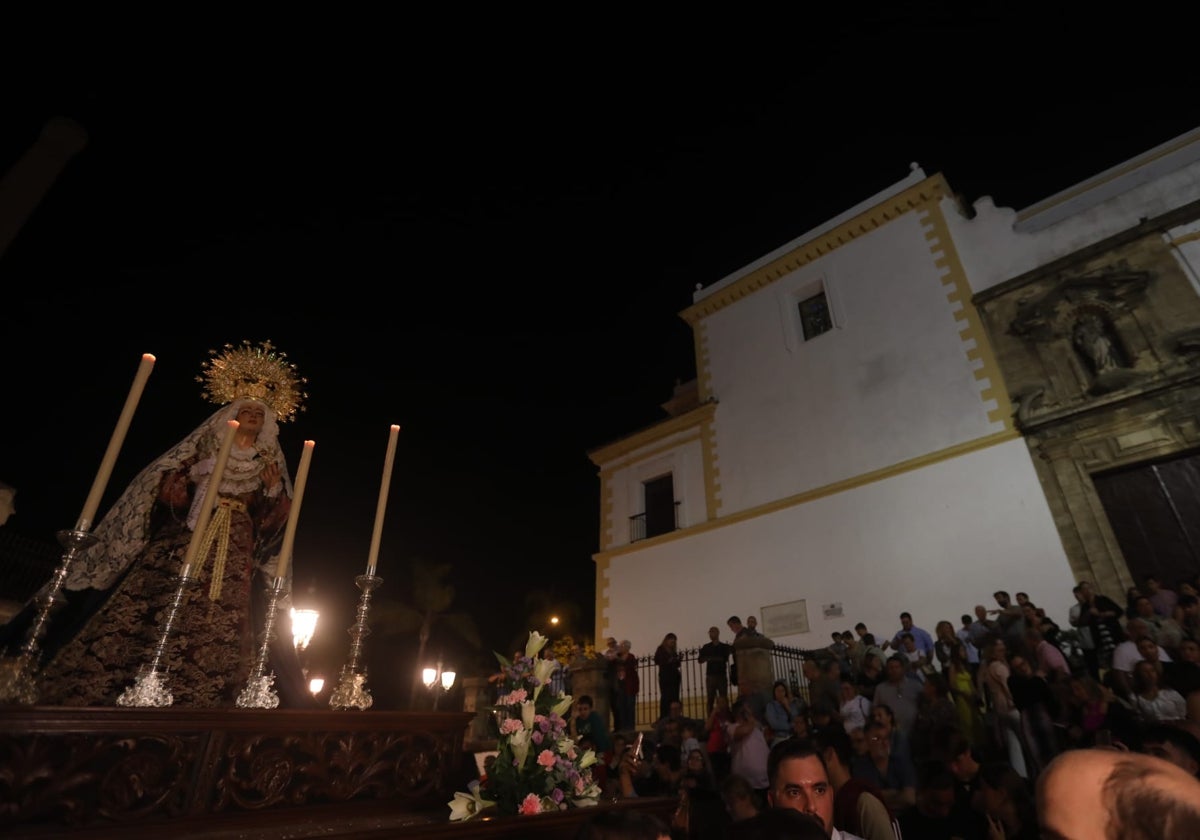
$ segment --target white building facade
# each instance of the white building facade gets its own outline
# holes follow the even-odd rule
[[[600,549],[596,558],[596,637],[629,638],[638,654],[651,653],[667,632],[677,633],[682,648],[698,646],[731,615],[756,615],[764,632],[780,644],[810,649],[827,646],[832,634],[863,622],[882,640],[897,631],[902,610],[930,632],[939,619],[955,624],[978,603],[994,608],[994,590],[1022,591],[1064,626],[1075,580],[1083,575],[1115,585],[1129,578],[1118,567],[1096,569],[1065,538],[1061,506],[1048,493],[1010,380],[1021,371],[1004,367],[992,341],[1005,314],[985,315],[975,298],[1141,224],[1200,198],[1200,143],[1189,135],[1171,148],[1021,214],[980,201],[967,213],[944,178],[914,168],[909,177],[713,285],[699,289],[682,317],[693,327],[698,374],[693,399],[679,398],[663,422],[590,452],[601,481]],[[1200,243],[1197,236],[1174,247],[1177,254]]]

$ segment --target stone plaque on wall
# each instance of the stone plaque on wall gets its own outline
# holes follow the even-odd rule
[[[802,600],[762,607],[761,611],[763,622],[763,634],[769,637],[773,637],[805,633],[809,631],[806,601]]]

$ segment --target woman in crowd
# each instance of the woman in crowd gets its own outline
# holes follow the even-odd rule
[[[977,684],[991,719],[988,736],[994,746],[1004,751],[1012,767],[1023,779],[1029,777],[1020,737],[1021,726],[1020,711],[1016,705],[1007,681],[1011,673],[1006,657],[1006,645],[1002,639],[994,639],[984,647],[983,662],[978,672]]]
[[[614,696],[614,732],[620,731],[626,733],[632,732],[636,727],[636,699],[640,689],[637,658],[631,651],[631,643],[627,640],[622,640],[618,647],[618,653],[609,663],[608,667],[610,682]]]
[[[1110,691],[1088,675],[1073,676],[1069,681],[1067,724],[1066,738],[1068,748],[1088,748],[1096,745],[1096,736],[1098,732],[1112,730],[1108,717],[1109,702],[1113,699]]]
[[[1161,685],[1160,674],[1154,663],[1142,659],[1134,665],[1132,704],[1135,712],[1142,723],[1147,724],[1185,719],[1187,708],[1185,699],[1175,690]]]
[[[716,781],[705,750],[699,749],[692,749],[687,754],[684,765],[681,786],[692,792],[700,791],[716,797],[717,789]]]
[[[935,637],[934,652],[939,672],[945,674],[948,669],[953,649],[959,642],[955,629],[951,622],[942,619],[935,625]]]
[[[603,757],[602,762],[605,766],[604,774],[605,782],[602,788],[602,796],[607,800],[611,799],[615,800],[620,797],[620,788],[619,779],[622,763],[626,759],[627,743],[623,734],[616,733],[611,736],[612,751]]]
[[[782,680],[776,680],[773,686],[773,696],[766,706],[765,713],[766,723],[771,731],[771,747],[792,735],[794,718],[805,715],[806,711],[804,703],[800,698],[792,696],[787,683]]]
[[[654,660],[658,668],[658,678],[660,693],[660,719],[668,716],[671,704],[680,700],[682,678],[681,673],[681,658],[677,648],[677,636],[673,633],[667,633],[655,651]]]
[[[953,647],[947,675],[947,683],[956,708],[959,727],[973,748],[981,748],[984,743],[984,725],[979,692],[976,687],[971,665],[968,660],[965,646],[961,643]]]

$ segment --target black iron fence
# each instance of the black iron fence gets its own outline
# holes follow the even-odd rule
[[[675,501],[665,515],[661,510],[657,513],[644,512],[629,517],[630,525],[630,543],[661,535],[679,529],[679,514],[681,502]]]
[[[699,648],[680,650],[682,683],[680,697],[684,716],[704,721],[708,715],[705,677],[707,665],[698,660]],[[776,645],[770,651],[774,679],[787,681],[793,694],[809,702],[809,687],[803,673],[803,662],[809,658],[823,660],[829,657],[828,651],[803,649]],[[652,655],[638,657],[639,694],[636,709],[636,725],[640,728],[651,727],[661,715],[662,694],[658,679],[658,668]],[[729,665],[733,664],[732,658],[726,670],[730,702],[737,700],[737,687],[729,679]]]

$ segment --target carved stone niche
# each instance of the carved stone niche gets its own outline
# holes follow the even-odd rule
[[[1179,456],[1200,446],[1200,299],[1174,251],[1162,240],[1161,225],[1147,224],[981,292],[974,299],[1017,414],[1014,421],[1026,440],[1072,570],[1078,579],[1092,580],[1110,597],[1121,592],[1133,579],[1095,484],[1094,475]]]
[[[1152,353],[1148,353],[1143,329],[1135,316],[1154,277],[1150,271],[1134,271],[1125,266],[1116,266],[1076,277],[1056,278],[1031,285],[1016,301],[1016,311],[1005,333],[1027,342],[1042,371],[1026,369],[1020,372],[1026,385],[1012,397],[1018,406],[1018,424],[1028,426],[1067,410],[1077,409],[1096,398],[1137,384],[1158,368]]]

